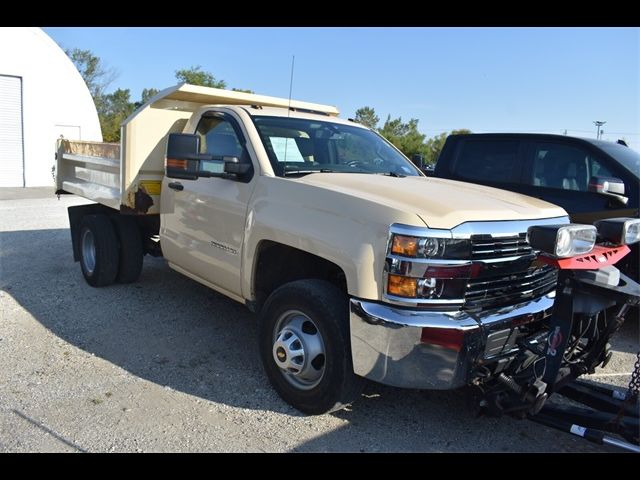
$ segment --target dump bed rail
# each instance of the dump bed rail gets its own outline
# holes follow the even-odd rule
[[[120,153],[121,149],[119,144],[81,141],[72,141],[62,138],[57,141],[57,161],[58,169],[56,177],[56,193],[67,192],[91,199],[116,209],[120,209]]]

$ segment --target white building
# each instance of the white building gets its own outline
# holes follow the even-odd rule
[[[80,74],[61,48],[39,28],[8,28],[2,27],[0,34],[0,187],[53,186],[52,168],[54,164],[55,142],[61,135],[70,139],[101,141],[102,137],[97,114],[92,98]]]

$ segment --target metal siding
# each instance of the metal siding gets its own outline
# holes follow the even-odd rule
[[[22,79],[18,77],[0,75],[0,187],[24,187],[24,167],[23,144],[22,111]]]

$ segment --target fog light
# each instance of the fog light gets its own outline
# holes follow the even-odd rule
[[[640,219],[622,218],[613,218],[609,219],[605,219],[595,222],[598,234],[603,240],[616,245],[631,244],[640,241]]]
[[[555,225],[535,226],[529,227],[527,234],[527,240],[533,249],[542,251],[558,258],[565,258],[588,253],[593,249],[596,239],[596,227],[590,225],[570,224],[568,225]]]

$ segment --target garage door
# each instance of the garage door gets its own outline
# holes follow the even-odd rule
[[[21,78],[17,77],[0,75],[0,187],[23,187],[24,183],[22,123],[22,91]]]

